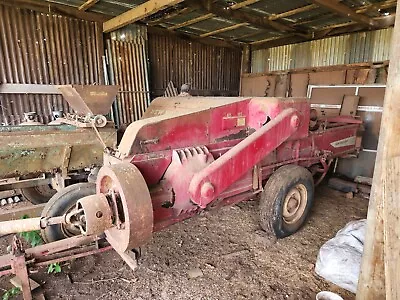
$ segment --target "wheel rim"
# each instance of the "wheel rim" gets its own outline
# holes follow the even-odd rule
[[[290,190],[286,196],[283,205],[283,211],[282,213],[284,222],[288,224],[292,224],[297,222],[301,218],[304,213],[306,207],[307,201],[307,191],[306,187],[302,184],[298,184]]]

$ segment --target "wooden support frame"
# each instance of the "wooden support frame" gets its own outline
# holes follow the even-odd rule
[[[363,24],[369,27],[378,27],[378,25],[373,19],[368,17],[361,14],[358,14],[350,8],[344,4],[340,3],[340,1],[338,0],[312,0],[312,2],[320,6],[328,9],[339,15],[341,15],[347,17],[356,22],[359,23]]]
[[[368,300],[383,299],[392,300],[400,298],[399,272],[400,268],[400,228],[399,224],[400,214],[399,188],[400,168],[400,149],[398,145],[398,136],[400,136],[400,128],[397,123],[400,118],[400,100],[398,96],[400,92],[400,53],[398,49],[400,42],[400,9],[397,9],[396,20],[392,38],[389,72],[383,110],[382,121],[379,138],[378,148],[368,213],[366,236],[356,299]],[[396,3],[400,7],[400,0]]]
[[[182,23],[174,25],[170,27],[168,27],[168,30],[173,30],[184,27],[189,26],[194,24],[211,18],[215,16],[214,14],[210,13],[209,14],[203,15],[199,17],[192,19]]]
[[[85,2],[80,6],[79,6],[78,10],[83,11],[84,11],[90,8],[96,4],[96,3],[100,1],[101,0],[88,0]]]
[[[357,13],[364,13],[369,12],[375,10],[393,8],[391,7],[396,7],[397,0],[390,0],[388,1],[380,2],[368,5],[366,5],[357,9],[356,12]]]
[[[228,31],[234,30],[241,27],[249,25],[249,23],[241,23],[226,27],[213,31],[205,33],[200,35],[201,38],[207,37],[213,35],[214,35]]]
[[[115,17],[108,21],[103,24],[103,32],[107,33],[116,30],[129,24],[133,23],[151,15],[169,6],[176,5],[184,0],[149,0],[135,7],[120,15]]]
[[[284,18],[300,13],[309,11],[315,9],[319,7],[317,4],[311,4],[309,5],[308,5],[298,8],[288,11],[278,14],[271,15],[269,18],[271,21],[279,19]]]

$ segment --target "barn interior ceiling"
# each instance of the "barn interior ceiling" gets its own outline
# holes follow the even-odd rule
[[[252,49],[260,49],[301,42],[354,32],[380,29],[393,26],[395,17],[396,0],[300,0],[246,0],[242,1],[226,0],[132,0],[17,0],[12,3],[18,3],[26,7],[39,8],[44,11],[60,12],[78,17],[104,22],[103,27],[103,32],[110,32],[134,22],[138,22],[149,26],[149,30],[164,30],[169,33],[194,39],[204,39],[236,47],[251,45]],[[0,0],[0,4],[8,1]]]

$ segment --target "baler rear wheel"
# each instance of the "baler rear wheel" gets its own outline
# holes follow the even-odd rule
[[[52,217],[61,216],[75,208],[76,202],[83,197],[96,194],[96,185],[93,183],[78,183],[69,186],[56,193],[46,204],[42,212],[41,217]],[[79,228],[71,225],[53,225],[47,227],[41,231],[42,237],[46,243],[52,242],[81,234]]]
[[[24,199],[32,203],[33,204],[40,204],[48,202],[49,200],[57,191],[54,189],[49,185],[39,185],[41,186],[36,186],[32,187],[24,188],[19,189],[20,194],[22,195]]]
[[[284,238],[298,231],[305,222],[312,206],[314,195],[314,184],[312,174],[306,169],[300,166],[294,165],[287,165],[280,168],[272,174],[265,185],[260,200],[260,220],[261,226],[267,233],[275,235],[278,238]]]

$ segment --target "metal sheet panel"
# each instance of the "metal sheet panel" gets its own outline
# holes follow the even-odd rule
[[[102,55],[102,49],[98,46],[102,44],[102,37],[101,24],[90,22],[53,14],[46,14],[23,9],[0,5],[0,83],[58,84],[103,84]],[[37,111],[39,121],[46,123],[51,120],[51,110],[58,110],[71,111],[67,103],[62,99],[61,95],[35,95],[31,94],[5,95],[0,94],[0,122],[7,125],[18,124],[22,121],[24,111]]]
[[[252,52],[252,73],[262,73],[262,72],[304,68],[368,62],[381,62],[389,59],[389,53],[391,37],[393,29],[389,28],[381,30],[351,34],[322,39],[303,43],[281,46],[268,49],[256,50]]]
[[[117,125],[128,124],[136,120],[140,119],[150,102],[150,95],[148,78],[147,49],[146,39],[141,34],[129,34],[125,33],[125,35],[130,37],[128,41],[112,40],[107,40],[107,48],[110,83],[121,86],[121,90],[117,96],[117,100],[114,105],[114,120]]]
[[[149,52],[151,76],[150,79],[152,87],[153,96],[162,96],[170,80],[178,88],[183,84],[188,82],[191,86],[191,94],[207,96],[215,95],[226,96],[237,96],[239,93],[241,54],[240,50],[231,49],[213,46],[185,40],[172,36],[153,34],[149,34]]]

